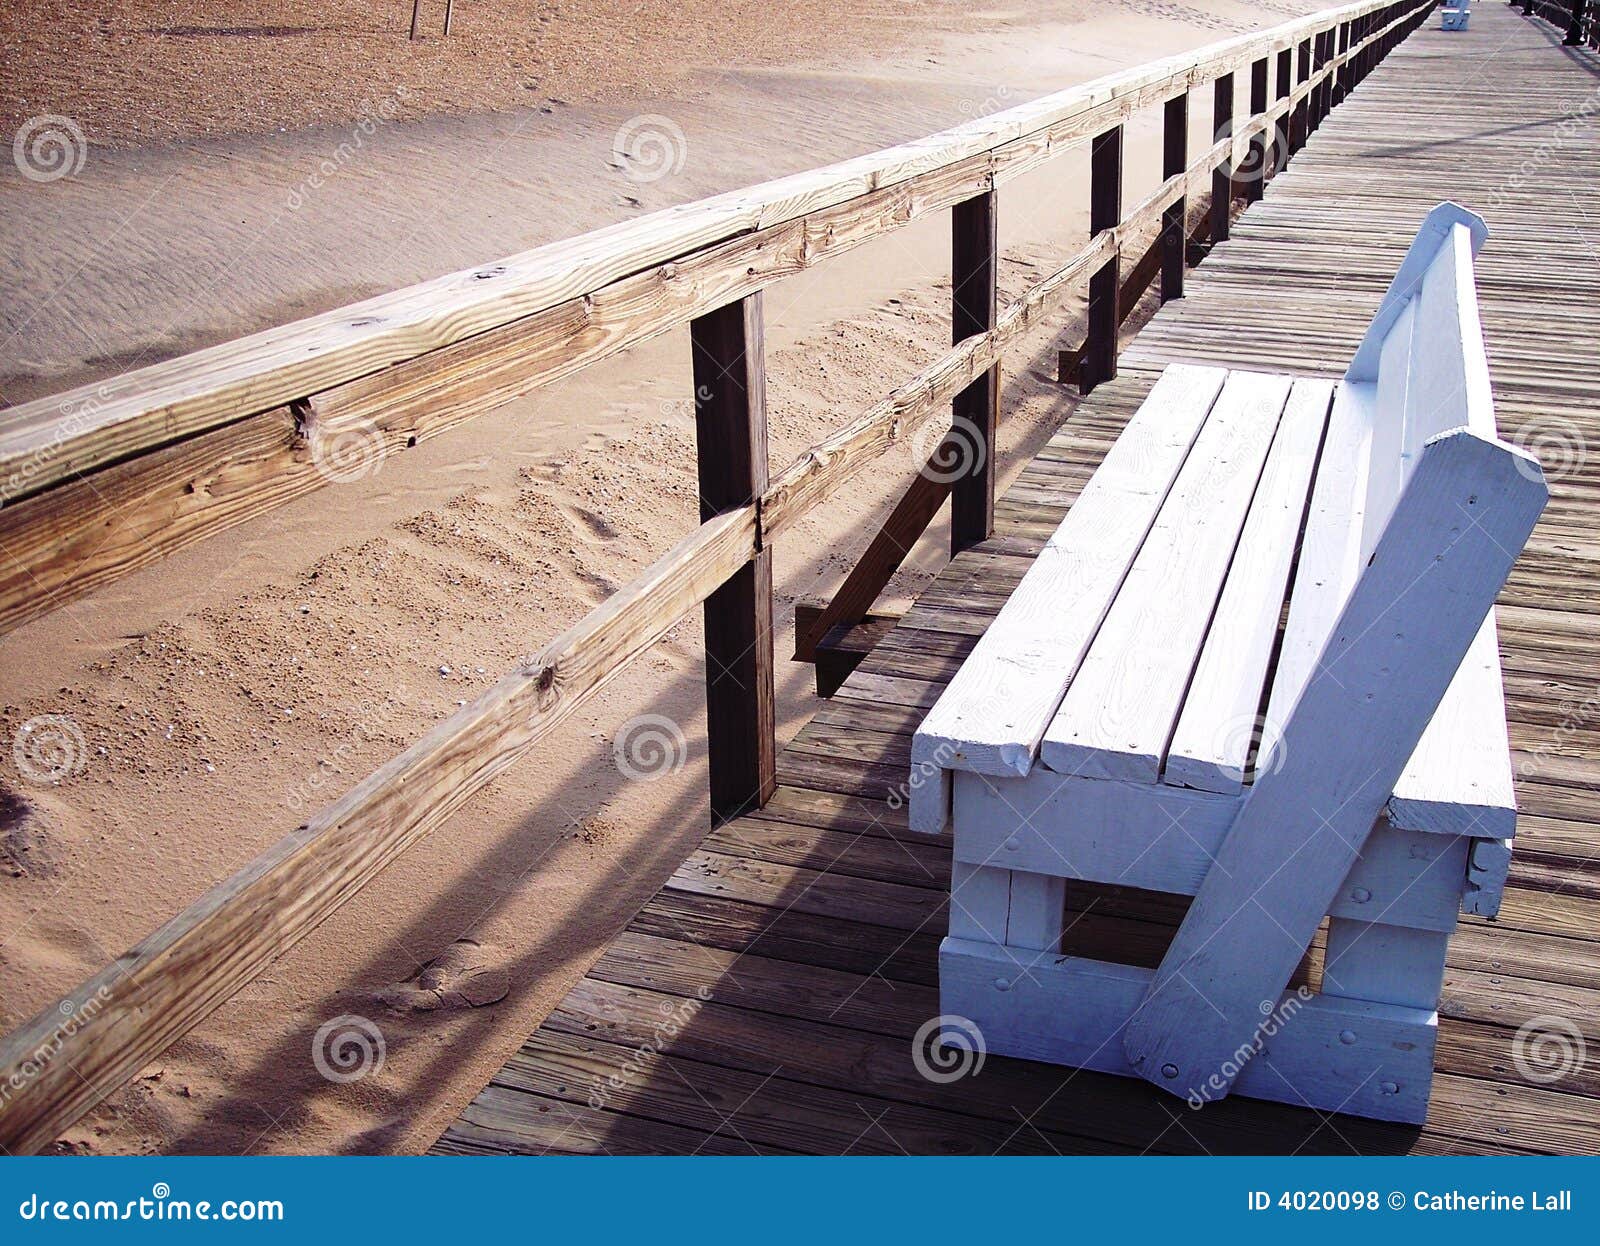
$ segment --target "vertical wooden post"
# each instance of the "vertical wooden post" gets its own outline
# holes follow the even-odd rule
[[[1090,278],[1087,339],[1080,366],[1079,391],[1085,395],[1102,383],[1114,379],[1117,374],[1117,355],[1120,320],[1120,254],[1115,254]],[[1090,235],[1116,227],[1121,221],[1122,157],[1123,131],[1120,125],[1096,135],[1091,144]]]
[[[450,37],[451,31],[453,16],[453,0],[446,0],[446,5],[444,18],[443,33],[445,37]]]
[[[1580,46],[1583,41],[1584,15],[1586,5],[1585,0],[1572,0],[1569,26],[1563,42],[1563,46]]]
[[[710,804],[714,826],[765,804],[776,790],[770,549],[763,549],[707,599],[704,607]],[[702,522],[718,514],[750,504],[764,492],[768,483],[762,297],[760,291],[691,321],[699,486]]]
[[[999,406],[999,368],[997,364],[956,396],[952,403],[953,426],[951,435],[962,448],[961,466],[964,473],[951,488],[951,551],[953,556],[992,536],[995,475],[994,448]],[[997,315],[997,260],[998,242],[997,195],[992,190],[957,204],[952,211],[952,343],[993,329]]]
[[[1250,161],[1253,176],[1246,187],[1246,196],[1252,202],[1261,200],[1268,175],[1271,153],[1265,129],[1252,138]],[[1268,108],[1269,78],[1270,60],[1264,57],[1255,61],[1252,66],[1249,108],[1253,125]]]
[[[1183,297],[1186,263],[1187,221],[1187,197],[1180,197],[1163,213],[1163,244],[1160,295],[1161,302]],[[1186,170],[1188,162],[1188,94],[1186,90],[1165,102],[1163,142],[1163,180],[1179,175]]]
[[[1275,101],[1282,102],[1290,96],[1292,89],[1292,50],[1284,49],[1277,54]],[[1275,121],[1275,142],[1278,150],[1275,160],[1275,168],[1280,171],[1286,166],[1290,155],[1289,136],[1289,113],[1283,112]]]
[[[413,0],[413,4],[409,35],[409,40],[414,41],[418,38],[421,0]]]
[[[1328,49],[1330,32],[1324,31],[1318,35],[1313,56],[1313,74],[1318,76],[1318,82],[1314,92],[1315,105],[1310,124],[1313,133],[1319,127],[1327,114],[1329,105],[1329,80],[1323,73],[1330,58]]]
[[[1350,75],[1348,63],[1341,63],[1335,74],[1332,99],[1332,105],[1336,107],[1343,102],[1348,92]],[[1342,22],[1338,28],[1337,51],[1338,55],[1343,56],[1349,51],[1351,22]]]
[[[1309,111],[1309,96],[1302,96],[1292,110],[1289,134],[1291,154],[1300,150],[1306,140]],[[1309,80],[1310,66],[1310,40],[1300,42],[1296,50],[1296,86],[1303,86]]]
[[[1213,244],[1225,241],[1229,238],[1233,172],[1231,160],[1226,160],[1214,171],[1211,210],[1211,240]],[[1229,73],[1215,80],[1213,98],[1213,124],[1214,143],[1233,134],[1234,87],[1233,74]]]

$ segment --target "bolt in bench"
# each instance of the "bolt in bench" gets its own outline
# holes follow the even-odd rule
[[[1167,368],[1045,548],[914,736],[911,827],[932,833],[954,824],[951,924],[940,954],[941,1010],[976,1022],[991,1052],[1143,1077],[1196,1103],[1239,1093],[1383,1119],[1420,1122],[1426,1113],[1447,940],[1459,910],[1493,916],[1505,881],[1516,814],[1492,603],[1548,496],[1537,462],[1497,440],[1471,264],[1487,232],[1480,217],[1443,203],[1423,223],[1341,383],[1183,364]],[[1193,898],[1156,969],[1063,954],[1064,903],[1070,879]],[[1325,919],[1326,941],[1319,990],[1288,989]]]

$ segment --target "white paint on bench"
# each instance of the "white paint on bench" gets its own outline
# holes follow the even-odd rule
[[[1084,656],[1223,384],[1225,369],[1175,365],[1165,371],[1015,591],[915,734],[912,752],[913,775],[937,774],[912,784],[909,803],[910,828],[933,834],[943,829],[948,818],[949,787],[941,771],[963,769],[992,774],[1027,774],[1064,690]]]
[[[957,862],[1011,870],[1014,878],[1035,874],[1125,886],[1177,895],[1197,893],[1242,805],[1242,798],[1172,787],[1086,779],[1038,768],[1026,779],[1003,779],[960,772],[954,775],[954,854]],[[1395,829],[1380,821],[1327,910],[1338,916],[1448,933],[1455,926],[1467,870],[1467,840]]]
[[[967,1017],[977,1025],[991,1054],[1052,1062],[1124,1076],[1136,1075],[1123,1052],[1123,1030],[1141,1002],[1152,978],[1150,969],[1067,956],[1042,959],[1023,968],[1003,949],[947,937],[940,950],[940,1006],[943,1013]],[[1258,1098],[1393,1121],[1420,1122],[1425,1118],[1437,1032],[1437,1013],[1426,1009],[1317,996],[1290,995],[1268,1010],[1282,1025],[1264,1039],[1266,1049],[1245,1064],[1236,1084],[1240,1092]],[[1202,1086],[1201,1101],[1226,1093],[1225,1083],[1219,1092]]]
[[[1325,381],[1297,380],[1293,386],[1235,554],[1170,746],[1161,778],[1167,783],[1222,793],[1240,792],[1249,765],[1252,742],[1261,737],[1260,705],[1317,456],[1328,419],[1334,386]]]
[[[1437,1007],[1446,966],[1448,934],[1334,917],[1330,919],[1320,991],[1326,995],[1428,1009]]]
[[[1259,752],[1265,758],[1313,669],[1321,646],[1382,526],[1368,509],[1377,503],[1386,518],[1401,480],[1401,455],[1413,459],[1427,437],[1463,424],[1484,437],[1496,436],[1489,378],[1473,284],[1471,254],[1487,234],[1481,219],[1450,203],[1436,208],[1414,241],[1336,397],[1314,490]],[[1387,813],[1395,826],[1438,833],[1509,838],[1515,831],[1515,806],[1497,641],[1492,616],[1475,641],[1397,785]],[[1421,381],[1411,386],[1397,368],[1418,368]]]
[[[1154,784],[1211,620],[1274,434],[1291,390],[1290,377],[1234,370],[1228,380],[1044,737],[1040,760],[1059,773]]]
[[[1536,461],[1519,450],[1460,429],[1429,441],[1368,566],[1364,569],[1280,738],[1281,766],[1257,779],[1123,1039],[1129,1061],[1148,1081],[1181,1095],[1208,1084],[1259,1025],[1261,1000],[1279,997],[1334,898],[1543,509],[1548,493]]]

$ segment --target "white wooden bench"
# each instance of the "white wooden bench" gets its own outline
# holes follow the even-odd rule
[[[940,956],[941,1010],[976,1022],[991,1052],[1140,1076],[1198,1103],[1230,1092],[1391,1120],[1420,1121],[1426,1111],[1446,946],[1458,910],[1494,916],[1506,875],[1516,814],[1492,603],[1548,496],[1537,462],[1497,440],[1471,264],[1488,231],[1478,216],[1443,203],[1424,222],[1341,383],[1182,364],[1167,368],[1014,593],[920,727],[913,744],[911,827],[935,833],[954,823],[951,923]],[[1157,970],[1061,954],[1065,888],[1069,879],[1196,897]],[[1327,945],[1318,990],[1286,991],[1324,919]]]

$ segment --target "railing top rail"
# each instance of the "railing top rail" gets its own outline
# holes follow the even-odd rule
[[[788,222],[998,149],[1089,111],[1164,86],[1187,90],[1341,23],[1390,7],[1394,0],[1360,0],[1098,79],[932,135],[835,164],[674,207],[504,258],[0,412],[0,506],[124,458],[297,400],[561,304],[578,303],[612,282],[758,230]]]

